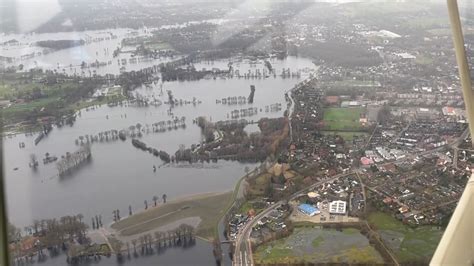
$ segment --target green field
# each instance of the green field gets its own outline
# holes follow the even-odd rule
[[[417,64],[424,65],[428,65],[432,64],[434,60],[430,56],[424,55],[417,55],[415,61]]]
[[[213,238],[215,233],[215,227],[230,199],[231,200],[232,192],[217,194],[206,194],[197,196],[160,205],[155,208],[151,208],[147,211],[142,212],[121,220],[111,226],[115,230],[119,231],[121,236],[129,236],[138,234],[157,229],[162,226],[165,226],[181,219],[193,217],[199,217],[201,221],[196,231],[197,236],[209,239]]]
[[[356,228],[346,228],[341,231],[330,229],[323,229],[316,227],[295,227],[294,231],[290,236],[258,246],[254,254],[254,259],[257,264],[278,264],[315,263],[363,263],[372,264],[383,263],[383,259],[379,254],[369,243],[366,237],[361,234]]]
[[[90,97],[96,89],[102,85],[102,80],[72,78],[68,80],[63,80],[51,75],[36,71],[37,72],[19,73],[0,73],[0,99],[7,100],[11,102],[10,106],[2,109],[3,120],[4,124],[9,126],[12,131],[20,131],[26,129],[36,128],[38,125],[38,119],[45,117],[52,117],[59,118],[71,114],[80,109],[93,105],[98,105],[122,101],[127,98],[122,94],[122,90],[118,88],[111,89],[106,97],[99,99],[92,99]]]
[[[168,43],[163,41],[160,37],[156,36],[142,36],[138,37],[132,38],[127,38],[122,41],[122,45],[125,46],[138,46],[143,44],[146,48],[153,50],[173,50],[173,47]]]
[[[323,121],[326,129],[336,131],[342,130],[343,131],[358,131],[363,128],[359,121],[361,115],[365,110],[361,107],[357,107],[353,108],[324,108],[324,114]]]
[[[444,232],[442,231],[430,226],[421,226],[414,229],[403,224],[391,216],[381,212],[371,213],[368,219],[369,223],[374,226],[374,229],[378,231],[384,241],[394,252],[400,263],[406,263],[412,261],[429,261],[435,250]]]

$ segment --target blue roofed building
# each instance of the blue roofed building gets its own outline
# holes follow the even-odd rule
[[[298,210],[303,213],[309,216],[313,216],[320,213],[320,210],[316,207],[312,205],[308,204],[301,204],[298,206]]]

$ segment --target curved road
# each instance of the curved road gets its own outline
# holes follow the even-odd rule
[[[279,201],[265,209],[246,224],[240,231],[236,239],[233,265],[253,266],[254,265],[251,247],[250,244],[250,235],[255,224],[261,219],[284,203],[284,201]],[[451,143],[447,145],[417,153],[414,153],[401,159],[381,164],[382,165],[411,160],[418,156],[421,156],[440,151],[444,149],[457,146],[461,140],[465,139],[468,135],[470,129],[466,129],[461,135],[461,136]],[[324,183],[333,181],[344,176],[358,173],[362,168],[356,168],[350,172],[333,176],[322,180],[308,187],[293,194],[289,199],[290,201]]]
[[[281,201],[277,202],[265,209],[246,224],[240,231],[236,240],[235,245],[235,249],[233,265],[240,265],[249,266],[254,265],[252,253],[250,243],[250,236],[252,229],[258,221],[277,208],[282,205],[285,201]],[[289,199],[290,201],[324,183],[333,181],[341,177],[353,174],[356,172],[348,172],[350,173],[339,174],[325,179],[313,184],[310,186],[293,194]]]

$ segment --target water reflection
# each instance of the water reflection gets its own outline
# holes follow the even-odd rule
[[[115,256],[108,257],[102,256],[100,260],[96,260],[92,259],[86,262],[84,261],[74,265],[80,266],[91,265],[111,266],[114,265],[139,266],[166,265],[175,266],[196,266],[215,265],[214,259],[212,255],[212,248],[210,243],[197,239],[195,245],[186,247],[172,247],[165,249],[157,255],[156,251],[153,255],[134,257],[132,254],[130,258],[125,254],[123,262],[118,262]],[[47,257],[45,261],[36,264],[38,265],[59,266],[65,266],[67,257],[64,253],[55,257]]]

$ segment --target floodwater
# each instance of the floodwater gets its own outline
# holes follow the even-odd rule
[[[373,246],[371,246],[368,239],[360,233],[358,229],[352,228],[345,228],[341,231],[330,229],[324,229],[316,227],[312,228],[300,228],[296,227],[293,234],[285,238],[260,246],[254,254],[261,260],[267,260],[271,252],[280,252],[284,249],[290,253],[289,257],[302,258],[306,261],[316,263],[320,262],[325,263],[336,261],[340,263],[347,263],[354,260],[361,261],[366,263],[379,264],[383,263],[383,259]]]
[[[16,135],[4,138],[4,155],[8,210],[10,221],[21,228],[32,223],[33,219],[42,219],[82,213],[88,222],[95,215],[101,215],[105,223],[112,222],[112,210],[119,209],[122,214],[128,213],[129,204],[136,211],[144,208],[144,200],[151,202],[152,197],[166,193],[170,200],[194,194],[232,190],[236,182],[244,173],[244,167],[254,168],[258,164],[245,164],[228,161],[220,161],[216,163],[176,164],[161,166],[164,162],[148,153],[133,147],[130,140],[92,143],[92,160],[68,176],[58,178],[55,163],[45,165],[41,162],[46,153],[59,158],[67,152],[72,152],[80,148],[74,143],[79,136],[90,135],[113,129],[120,130],[139,123],[145,128],[157,122],[171,120],[175,117],[186,117],[186,127],[161,133],[145,133],[140,139],[149,146],[174,154],[182,144],[188,147],[201,142],[201,129],[192,121],[202,115],[211,121],[229,120],[232,110],[257,108],[257,114],[244,119],[257,121],[263,117],[281,117],[286,107],[284,93],[309,76],[309,71],[317,68],[309,59],[290,57],[284,60],[270,60],[278,76],[259,79],[230,78],[204,79],[199,81],[159,83],[137,89],[135,93],[144,97],[159,99],[164,104],[157,106],[140,107],[132,104],[114,107],[104,106],[81,110],[73,127],[54,128],[51,133],[35,146],[34,142],[35,136]],[[106,41],[90,42],[89,47],[71,48],[29,59],[30,63],[40,65],[46,69],[57,68],[57,59],[61,58],[60,65],[78,64],[97,49],[103,51]],[[203,242],[189,251],[207,256],[180,256],[180,250],[167,251],[170,257],[187,261],[166,264],[164,265],[185,265],[194,261],[195,265],[209,265],[207,259],[213,260],[209,246]],[[215,101],[232,96],[249,96],[251,84],[256,86],[254,104],[232,105],[220,104]],[[231,59],[234,68],[242,74],[265,69],[263,61],[253,62],[240,59]],[[196,69],[211,68],[227,69],[229,60],[211,62],[203,62],[195,65]],[[200,103],[178,105],[170,110],[167,91],[171,91],[175,99],[191,101],[195,98]],[[301,69],[301,77],[283,78],[278,75],[288,67],[293,72]],[[31,154],[35,154],[41,164],[35,172],[28,166]],[[281,110],[266,111],[266,107],[277,103],[281,103]],[[137,64],[136,69],[144,68],[157,62],[142,62]],[[254,124],[246,127],[247,132],[258,132],[258,126]],[[97,73],[119,70],[116,65],[109,68]],[[136,265],[148,265],[145,258]],[[126,29],[121,33],[114,29],[116,35],[127,34]],[[19,142],[24,142],[27,147],[20,149]],[[159,168],[153,173],[154,164]],[[67,39],[63,35],[55,38]],[[117,263],[111,259],[109,263]],[[120,41],[115,39],[109,42]]]
[[[90,163],[82,167],[71,176],[58,178],[55,164],[42,165],[42,160],[47,152],[52,156],[60,156],[78,149],[75,140],[80,136],[97,134],[103,131],[114,129],[121,130],[140,123],[144,126],[172,119],[168,113],[169,105],[163,104],[159,106],[138,107],[133,105],[110,107],[105,105],[90,111],[83,110],[73,127],[54,128],[51,133],[35,146],[34,141],[35,136],[25,136],[21,134],[4,140],[5,155],[7,196],[11,221],[22,226],[30,223],[34,219],[57,217],[69,214],[82,213],[86,218],[100,213],[106,219],[112,217],[112,210],[119,208],[124,214],[130,205],[134,208],[142,208],[143,201],[166,193],[170,199],[192,194],[228,190],[232,189],[235,182],[243,173],[244,165],[236,162],[222,161],[218,163],[195,164],[191,167],[172,165],[158,168],[156,172],[152,172],[153,165],[160,166],[162,162],[148,153],[131,146],[130,140],[96,143],[92,144],[92,159]],[[187,147],[201,142],[201,129],[191,121],[199,116],[204,116],[213,121],[228,120],[227,116],[232,110],[246,108],[250,106],[259,108],[258,114],[246,119],[258,121],[260,117],[280,117],[286,107],[284,93],[302,79],[271,78],[257,80],[235,79],[204,80],[189,82],[165,82],[162,90],[170,90],[177,99],[191,99],[195,97],[202,103],[177,106],[172,109],[173,117],[186,117],[187,128],[160,133],[143,134],[142,141],[155,148],[174,154],[182,143]],[[237,105],[233,106],[217,104],[215,100],[226,96],[249,95],[251,84],[256,86],[255,99],[253,104]],[[137,93],[154,96],[164,102],[168,99],[167,93],[159,97],[160,87],[138,89]],[[30,154],[35,154],[41,164],[35,172],[27,166],[30,161]],[[265,106],[275,103],[282,103],[282,110],[275,112],[265,112]],[[18,142],[25,142],[26,147],[19,150]]]
[[[7,66],[24,64],[24,71],[37,67],[54,71],[70,75],[89,76],[95,74],[101,75],[110,74],[116,75],[123,71],[135,71],[172,60],[174,58],[168,58],[152,59],[141,57],[132,57],[131,51],[135,50],[135,47],[122,47],[122,53],[118,56],[113,58],[113,51],[120,47],[123,39],[150,35],[150,30],[112,29],[114,30],[104,30],[77,32],[70,32],[18,35],[20,34],[0,35],[0,43],[16,40],[19,43],[0,46],[0,56],[13,57],[13,62],[7,64]],[[55,51],[36,46],[36,42],[47,40],[83,40],[87,43],[83,45]],[[106,64],[104,66],[80,68],[83,61],[88,65],[98,62]],[[130,59],[137,60],[134,64]]]
[[[135,266],[148,266],[165,265],[188,266],[206,266],[215,265],[215,261],[212,255],[212,246],[207,243],[207,242],[197,239],[195,245],[184,248],[182,247],[172,247],[165,249],[162,253],[158,254],[155,253],[151,255],[141,256],[134,258],[132,254],[129,260],[125,251],[124,254],[124,259],[122,263],[119,263],[114,255],[108,258],[103,256],[101,260],[78,264],[79,266],[86,265],[114,266],[118,265]],[[63,266],[66,262],[66,254],[62,254],[53,258],[49,257],[39,265],[58,266]],[[207,256],[203,256],[204,253]]]

